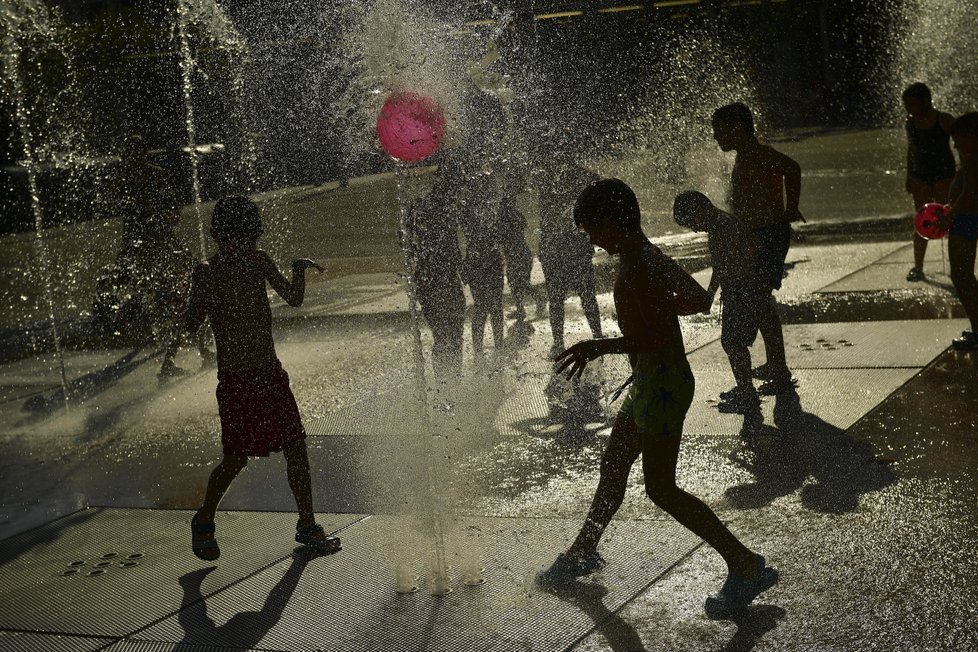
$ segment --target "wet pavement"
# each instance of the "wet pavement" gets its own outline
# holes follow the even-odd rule
[[[718,555],[680,533],[643,497],[639,468],[604,548],[608,569],[560,594],[540,593],[529,579],[535,569],[568,543],[589,502],[613,410],[607,395],[628,375],[620,359],[596,364],[578,388],[552,382],[546,353],[551,341],[546,316],[532,321],[532,332],[507,334],[507,350],[457,387],[430,389],[431,415],[415,410],[410,322],[400,281],[395,273],[376,271],[312,285],[301,311],[275,306],[277,344],[307,427],[317,509],[342,535],[348,549],[332,557],[296,562],[291,550],[291,501],[281,456],[251,462],[222,503],[226,548],[218,569],[238,569],[225,578],[190,555],[185,511],[196,507],[220,450],[212,369],[159,384],[157,355],[139,350],[68,351],[70,408],[66,412],[58,372],[44,356],[7,363],[0,373],[0,418],[3,424],[1,555],[4,561],[0,638],[5,649],[219,650],[240,649],[463,649],[604,650],[966,650],[978,648],[973,606],[978,598],[978,566],[969,552],[976,542],[976,357],[948,351],[949,340],[963,328],[935,245],[928,254],[929,283],[907,284],[911,248],[902,241],[842,241],[810,229],[790,253],[782,298],[788,358],[801,381],[797,402],[766,400],[764,430],[742,439],[737,418],[719,414],[711,401],[733,382],[718,343],[717,313],[683,319],[683,329],[698,385],[679,465],[679,483],[711,504],[735,532],[782,570],[782,582],[733,620],[712,621],[703,614],[702,602],[724,579]],[[173,571],[153,581],[154,613],[140,611],[129,621],[99,609],[135,589],[127,583],[66,584],[52,570],[79,560],[90,566],[113,549],[154,552]],[[452,595],[432,598],[427,553],[434,521],[447,528]],[[86,605],[99,616],[83,627],[38,603],[26,621],[19,600],[43,600],[45,593],[76,606],[77,622],[85,622]],[[588,333],[576,301],[568,301],[568,343]],[[416,577],[420,592],[399,596],[394,587],[403,572]],[[607,331],[615,333],[608,287],[599,297]],[[686,244],[674,248],[694,270],[703,257]],[[177,363],[196,370],[200,359],[184,350]],[[598,256],[599,279],[610,278],[610,261]],[[482,572],[485,585],[466,586],[463,579]],[[28,528],[83,510],[39,529]],[[709,269],[695,274],[705,286]]]

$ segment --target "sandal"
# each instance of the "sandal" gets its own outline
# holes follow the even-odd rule
[[[213,561],[219,558],[220,554],[220,550],[217,542],[214,536],[216,528],[214,522],[206,523],[197,523],[197,514],[195,514],[191,521],[192,537],[192,549],[194,554],[199,558],[206,561]],[[200,537],[211,534],[210,538],[205,539]]]
[[[709,596],[705,602],[705,611],[709,618],[723,618],[744,610],[758,595],[775,585],[780,578],[777,569],[767,565],[763,556],[755,555],[758,572],[757,578],[752,580],[736,574],[730,573],[719,592],[715,595]]]
[[[305,546],[318,554],[325,555],[333,554],[341,550],[341,540],[337,537],[327,535],[321,525],[314,523],[305,527],[297,523],[296,530],[295,541]]]

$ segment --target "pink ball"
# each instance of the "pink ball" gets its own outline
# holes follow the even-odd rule
[[[938,219],[945,215],[947,211],[947,207],[938,203],[927,203],[916,213],[914,221],[916,232],[925,239],[939,239],[944,237],[951,228],[941,229],[938,225]]]
[[[433,99],[410,91],[405,91],[389,97],[384,103],[378,115],[376,126],[378,137],[383,148],[393,158],[408,162],[416,162],[425,159],[437,150],[444,135],[445,121],[443,110]]]

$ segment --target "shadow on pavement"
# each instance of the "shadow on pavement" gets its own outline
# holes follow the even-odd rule
[[[776,628],[780,620],[786,615],[786,611],[782,608],[769,605],[752,605],[743,611],[720,620],[732,622],[738,629],[728,643],[721,648],[721,652],[746,652],[755,648],[765,634]]]
[[[34,528],[0,541],[0,566],[5,565],[23,556],[36,547],[44,548],[51,545],[57,541],[63,533],[75,528],[96,515],[99,511],[95,509],[84,509],[54,520],[62,521],[60,525],[49,523]]]
[[[724,492],[734,506],[741,509],[755,509],[771,504],[775,499],[800,490],[802,505],[816,512],[839,514],[856,511],[861,495],[884,488],[896,481],[897,476],[867,441],[854,438],[841,429],[802,409],[798,395],[794,392],[777,397],[774,413],[776,427],[765,426],[759,431],[745,438],[745,450],[733,453],[732,461],[754,475],[754,482],[729,488]]]
[[[534,437],[551,440],[563,449],[580,449],[596,440],[596,431],[605,426],[607,421],[601,403],[601,388],[597,385],[583,381],[567,381],[555,373],[544,391],[549,407],[548,416],[521,420],[512,424],[518,431]]]
[[[71,401],[85,400],[104,392],[145,363],[158,356],[159,352],[140,357],[141,348],[135,348],[107,367],[89,373],[69,382],[67,388],[59,388],[49,394],[41,394],[30,397],[24,404],[22,410],[30,414],[19,426],[44,418],[64,407],[66,393]]]
[[[574,581],[558,586],[548,587],[542,590],[579,609],[594,622],[596,630],[605,638],[608,648],[616,652],[646,652],[647,649],[635,628],[603,604],[603,599],[608,593],[608,588],[599,584]]]
[[[217,625],[207,612],[207,604],[201,590],[201,586],[206,576],[217,568],[213,566],[191,572],[182,576],[179,581],[184,593],[178,620],[185,633],[181,645],[221,644],[250,649],[260,642],[279,621],[297,586],[304,569],[311,557],[302,551],[293,553],[292,562],[287,571],[271,590],[259,611],[246,611],[235,614],[222,625]]]

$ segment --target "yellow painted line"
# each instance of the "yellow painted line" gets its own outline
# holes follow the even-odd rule
[[[643,9],[643,6],[639,5],[627,5],[623,6],[619,6],[606,8],[602,8],[597,10],[598,13],[613,13],[622,12],[635,11]]]
[[[565,12],[560,12],[541,14],[533,16],[535,20],[542,20],[571,17],[577,17],[583,15],[584,11],[563,11]]]
[[[660,8],[680,6],[688,5],[699,4],[700,0],[668,0],[666,1],[653,3],[655,7]]]

